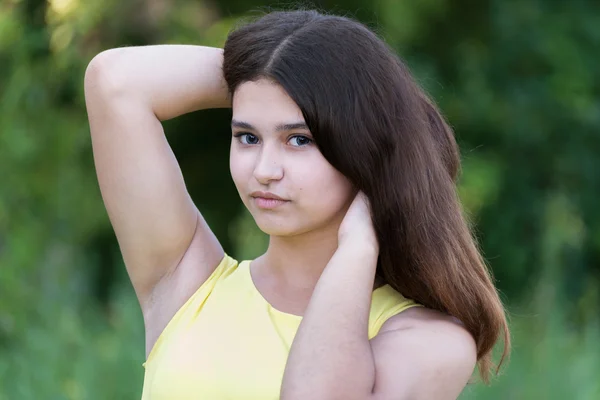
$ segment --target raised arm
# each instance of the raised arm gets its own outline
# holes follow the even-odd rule
[[[148,314],[162,314],[150,323],[156,331],[168,320],[194,288],[200,285],[210,274],[223,256],[223,249],[190,198],[178,163],[166,139],[160,122],[198,109],[231,107],[222,75],[222,50],[208,47],[181,45],[158,45],[111,49],[99,54],[90,63],[85,74],[85,96],[90,126],[94,160],[103,200],[120,247],[127,270],[143,310],[148,332]],[[194,249],[193,263],[183,268],[181,261],[189,250],[191,245]],[[158,297],[168,298],[170,303],[157,311],[153,305]],[[170,296],[157,295],[158,285],[161,293],[171,292]],[[182,291],[182,280],[186,284]],[[172,293],[175,286],[178,293]]]

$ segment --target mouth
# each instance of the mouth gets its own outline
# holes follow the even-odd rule
[[[273,198],[269,198],[252,196],[253,201],[258,208],[265,209],[274,209],[284,205],[290,201],[286,200]]]
[[[259,191],[255,191],[250,194],[251,197],[260,198],[270,199],[283,200],[287,200],[275,194],[270,192]]]

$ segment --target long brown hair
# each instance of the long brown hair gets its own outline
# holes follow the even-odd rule
[[[466,220],[456,191],[456,182],[460,169],[459,150],[452,131],[434,104],[416,83],[404,63],[378,36],[364,25],[347,17],[328,15],[312,10],[273,11],[232,31],[225,42],[223,71],[231,96],[241,83],[266,78],[278,83],[298,105],[318,147],[328,162],[368,196],[372,206],[372,216],[380,246],[377,275],[397,291],[427,307],[444,312],[459,319],[475,339],[480,375],[487,384],[492,366],[492,348],[502,335],[504,346],[498,369],[510,351],[510,337],[504,308]]]

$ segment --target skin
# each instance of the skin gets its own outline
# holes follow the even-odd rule
[[[337,231],[355,193],[350,182],[327,162],[316,146],[308,129],[276,130],[278,124],[305,123],[300,109],[280,86],[265,80],[241,84],[233,98],[233,121],[248,123],[256,129],[232,127],[230,167],[232,177],[241,199],[252,215],[259,228],[271,237],[266,253],[252,262],[252,273],[256,285],[273,304],[282,303],[280,307],[301,314],[320,275],[337,248]],[[268,191],[290,201],[275,210],[260,209],[249,195],[255,190]],[[234,135],[248,133],[240,138]]]
[[[470,376],[475,362],[475,346],[469,334],[448,316],[422,308],[412,308],[387,320],[376,337],[368,341],[367,323],[377,252],[366,199],[354,193],[350,184],[328,164],[314,146],[296,148],[284,134],[275,135],[277,124],[301,122],[300,110],[281,88],[266,81],[243,84],[236,93],[233,106],[234,118],[253,124],[259,141],[249,148],[232,141],[231,172],[242,199],[261,228],[271,236],[269,250],[250,265],[255,286],[275,308],[303,316],[287,361],[281,389],[281,399],[449,399],[457,397]],[[126,266],[142,309],[146,331],[147,354],[171,318],[210,275],[225,253],[187,192],[182,174],[166,139],[160,122],[192,111],[231,105],[222,80],[222,49],[194,46],[171,45],[112,49],[95,57],[86,71],[85,88],[95,162],[103,198],[121,248]],[[291,200],[282,208],[270,211],[257,209],[248,195],[255,190],[270,190]]]
[[[281,87],[269,81],[263,79],[240,85],[233,98],[233,116],[230,166],[232,177],[242,200],[260,228],[271,237],[266,253],[252,262],[251,273],[258,290],[278,310],[303,316],[288,358],[281,389],[281,399],[374,399],[456,399],[473,372],[476,361],[475,344],[470,334],[451,317],[426,308],[413,308],[389,318],[376,337],[369,341],[367,334],[371,295],[375,286],[375,269],[379,249],[370,216],[368,198],[354,190],[350,182],[326,161],[314,143],[308,129],[276,130],[277,125],[304,122],[300,109]],[[260,209],[250,195],[255,190],[270,191],[290,201],[273,210]]]

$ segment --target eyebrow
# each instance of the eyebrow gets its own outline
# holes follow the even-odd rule
[[[281,124],[277,125],[274,129],[278,132],[282,131],[286,131],[298,129],[304,129],[309,130],[308,126],[303,122],[295,122],[297,123]],[[257,129],[249,123],[232,119],[231,126],[239,128],[252,130],[257,131]]]

